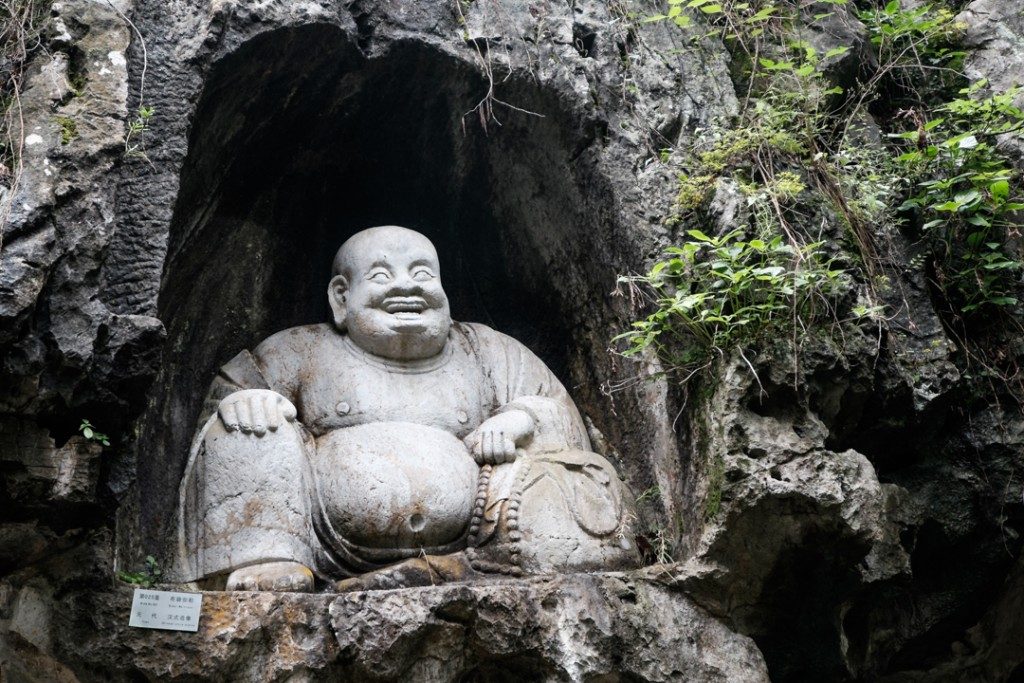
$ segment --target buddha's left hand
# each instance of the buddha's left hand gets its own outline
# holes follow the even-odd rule
[[[532,437],[535,427],[533,419],[529,414],[521,410],[510,410],[500,413],[486,420],[463,440],[479,464],[500,464],[514,461],[516,456],[516,448],[523,445]]]

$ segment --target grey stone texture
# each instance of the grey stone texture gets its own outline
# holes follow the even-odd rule
[[[509,583],[428,587],[346,595],[267,593],[205,593],[200,628],[196,634],[130,629],[124,616],[131,604],[131,592],[125,587],[88,596],[88,618],[53,629],[43,627],[47,611],[58,606],[41,604],[42,597],[27,587],[19,593],[10,624],[8,647],[15,651],[51,651],[46,636],[59,637],[58,651],[77,671],[108,670],[115,660],[123,663],[104,680],[149,680],[330,681],[593,680],[605,677],[658,681],[768,681],[763,659],[751,639],[735,634],[682,595],[650,581],[621,574],[591,574],[529,579]],[[7,670],[14,676],[32,672],[27,660]],[[50,665],[70,680],[75,680],[58,664]]]
[[[801,359],[723,358],[715,383],[682,389],[659,378],[654,363],[628,363],[606,351],[610,337],[637,313],[628,297],[614,295],[616,274],[636,272],[678,236],[670,223],[678,165],[658,159],[661,148],[693,142],[694,131],[736,111],[724,47],[665,25],[635,21],[655,9],[642,3],[529,2],[205,2],[67,0],[55,3],[45,49],[33,58],[24,81],[25,171],[11,201],[0,260],[0,671],[12,680],[366,680],[400,680],[420,673],[483,680],[764,680],[922,680],[1016,681],[1024,670],[1021,635],[1024,419],[959,359],[959,341],[944,327],[924,278],[898,278],[884,295],[896,317],[883,326],[868,319],[846,325],[840,349],[810,339]],[[114,587],[116,571],[139,568],[173,534],[178,489],[207,386],[220,366],[277,330],[326,320],[324,301],[334,247],[362,227],[401,223],[427,234],[439,248],[454,319],[483,323],[520,340],[550,367],[584,415],[591,442],[639,496],[638,524],[650,567],[630,575],[577,576],[336,595],[208,594],[207,638],[127,629],[128,588]],[[1001,87],[1019,80],[1020,1],[967,4],[971,71]],[[125,159],[124,133],[140,104],[155,108],[137,155]],[[72,438],[82,417],[114,437],[110,449]],[[861,35],[856,23],[839,16],[815,45]],[[715,210],[722,220],[743,214],[730,187],[721,186]],[[78,136],[63,145],[58,115],[75,119]],[[909,262],[914,248],[896,239],[891,258]],[[836,245],[842,234],[824,206],[821,215]],[[851,57],[836,63],[837,74],[854,73]]]

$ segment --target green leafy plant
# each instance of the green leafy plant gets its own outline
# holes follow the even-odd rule
[[[110,446],[109,436],[107,434],[97,431],[90,421],[86,419],[83,419],[79,427],[80,433],[88,440],[96,442],[108,447]]]
[[[937,108],[937,118],[921,123],[913,130],[891,136],[913,146],[896,158],[913,182],[908,198],[899,209],[919,215],[924,240],[934,263],[937,283],[962,313],[967,314],[1018,304],[1016,292],[1024,265],[1012,253],[1007,241],[1017,228],[1016,213],[1024,208],[1019,175],[997,144],[998,137],[1015,133],[1024,127],[1024,112],[1013,104],[1016,91],[978,97],[986,82],[980,81],[958,92],[961,96]]]
[[[843,93],[825,77],[824,67],[850,49],[841,45],[821,52],[802,37],[799,26],[828,17],[827,5],[845,5],[845,0],[823,3],[827,10],[809,18],[795,2],[670,1],[667,14],[647,18],[651,21],[671,20],[680,26],[705,25],[704,37],[719,37],[729,45],[735,61],[743,65],[739,77],[747,85],[741,113],[733,123],[699,131],[679,179],[677,214],[671,221],[689,227],[706,225],[704,210],[724,179],[739,188],[749,217],[734,225],[718,227],[723,236],[710,237],[700,230],[686,230],[690,240],[669,250],[647,275],[624,278],[636,293],[641,291],[653,311],[617,339],[625,341],[628,356],[651,348],[670,368],[690,372],[706,366],[713,356],[752,345],[768,337],[810,327],[835,316],[835,302],[848,281],[824,254],[822,242],[807,237],[799,227],[809,203],[825,204],[838,193],[836,173],[823,140],[835,98]]]
[[[958,45],[965,27],[956,20],[954,12],[940,3],[928,2],[903,8],[899,0],[892,0],[884,5],[859,10],[857,14],[868,30],[879,66],[862,88],[859,105],[880,95],[879,86],[885,83],[888,101],[931,106],[941,101],[948,90],[959,82],[965,53]]]
[[[135,119],[129,122],[125,138],[125,151],[124,153],[126,157],[135,157],[146,158],[143,145],[143,137],[149,126],[149,121],[155,113],[155,108],[146,106],[140,106],[137,112]]]
[[[617,338],[626,342],[625,356],[635,355],[650,349],[675,369],[694,370],[706,365],[714,356],[754,343],[795,323],[809,325],[832,310],[832,301],[844,288],[844,271],[833,267],[820,251],[821,243],[812,243],[796,248],[779,235],[744,240],[740,230],[718,237],[709,236],[698,230],[689,230],[688,234],[692,239],[667,250],[667,258],[656,263],[646,275],[619,278],[623,282],[653,294],[653,312]]]
[[[146,556],[144,568],[135,572],[128,572],[122,571],[118,573],[118,578],[123,582],[145,588],[150,588],[159,583],[162,576],[162,571],[156,560],[153,556]]]
[[[645,290],[654,311],[622,336],[631,355],[649,347],[687,369],[706,361],[709,350],[740,347],[757,341],[759,335],[748,331],[804,328],[823,321],[822,308],[806,310],[801,302],[835,301],[836,283],[826,275],[836,269],[820,254],[821,244],[805,236],[808,220],[826,206],[843,222],[859,269],[846,274],[868,288],[851,317],[885,318],[874,288],[890,281],[898,263],[888,262],[886,241],[907,223],[918,227],[926,256],[911,263],[924,269],[952,309],[965,318],[1016,307],[1023,268],[1012,242],[1024,203],[1018,175],[996,141],[1021,130],[1022,114],[1013,104],[1016,93],[983,93],[985,83],[964,88],[962,26],[951,9],[934,1],[904,7],[898,0],[847,9],[863,21],[870,37],[874,61],[849,93],[829,80],[828,66],[852,49],[841,44],[820,52],[805,38],[807,30],[847,0],[809,5],[788,0],[668,0],[666,13],[648,17],[647,21],[672,21],[693,36],[722,38],[732,55],[734,81],[743,96],[737,119],[701,132],[689,152],[673,151],[667,158],[682,159],[676,212],[668,224],[702,227],[710,200],[726,180],[741,188],[750,218],[742,223],[718,228],[729,244],[686,242],[642,278],[626,278],[638,290]],[[714,269],[700,269],[703,262],[740,273],[776,266],[795,272],[827,274],[812,284],[821,296],[809,296],[793,283],[765,279],[748,288],[742,282],[726,284],[728,271],[716,283],[708,280]],[[767,262],[748,251],[754,242],[790,249],[790,263]],[[864,131],[876,120],[892,133],[888,150],[867,142]],[[776,306],[781,294],[792,297],[785,316]],[[722,250],[705,261],[695,255]],[[755,234],[757,241],[737,236]]]

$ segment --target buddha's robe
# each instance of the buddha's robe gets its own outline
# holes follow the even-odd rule
[[[419,537],[388,545],[393,536],[352,540],[325,513],[335,495],[363,496],[364,490],[338,492],[344,481],[325,490],[315,464],[317,445],[341,430],[375,424],[411,424],[443,431],[461,440],[494,414],[511,409],[521,409],[533,417],[536,433],[522,452],[535,460],[529,484],[516,464],[496,466],[487,507],[499,511],[501,500],[523,496],[511,489],[538,483],[545,497],[562,496],[562,512],[577,519],[587,535],[604,538],[624,530],[621,484],[610,464],[593,452],[581,416],[563,386],[537,357],[518,341],[482,325],[454,323],[444,350],[433,358],[409,362],[391,361],[367,354],[336,328],[326,324],[297,327],[273,335],[250,352],[244,350],[223,367],[212,384],[205,406],[205,422],[194,442],[180,493],[179,573],[182,581],[197,580],[261,562],[288,560],[304,563],[325,577],[361,573],[411,556],[451,552],[466,546],[474,497],[479,495],[475,463],[466,464],[467,452],[453,439],[443,447],[464,452],[453,457],[451,474],[445,460],[424,458],[423,495],[428,512],[437,491],[449,496],[437,505],[454,505],[471,476],[464,521],[452,510],[444,525]],[[216,414],[217,403],[226,396],[241,389],[272,389],[296,406],[299,422],[259,437],[225,431]],[[584,483],[566,486],[558,474],[545,486],[540,473],[569,470]],[[580,544],[565,533],[565,561],[571,564]],[[386,496],[371,485],[365,496]],[[410,449],[429,446],[415,442]]]

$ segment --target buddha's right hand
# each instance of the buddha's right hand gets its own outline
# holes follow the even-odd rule
[[[262,438],[268,431],[275,432],[282,423],[294,421],[297,415],[296,408],[288,399],[274,391],[265,389],[250,389],[235,392],[222,399],[218,406],[218,414],[225,428],[229,431],[240,431],[245,434],[251,434]]]

